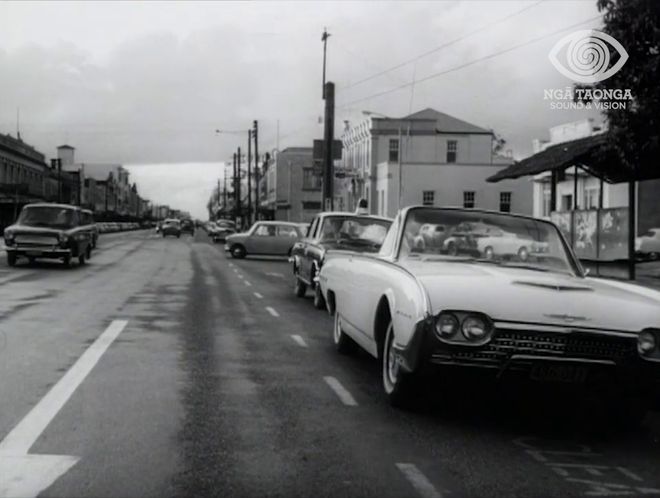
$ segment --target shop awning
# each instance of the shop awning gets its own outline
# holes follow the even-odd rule
[[[542,151],[515,163],[487,179],[488,182],[498,182],[503,180],[535,175],[548,171],[561,171],[573,166],[577,166],[591,174],[610,183],[617,183],[652,179],[660,177],[660,170],[654,171],[634,170],[623,165],[616,151],[609,146],[607,132],[554,145]]]

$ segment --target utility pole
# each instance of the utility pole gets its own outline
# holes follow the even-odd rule
[[[254,119],[253,126],[252,135],[254,139],[254,146],[255,168],[255,181],[256,185],[255,198],[255,221],[259,220],[259,206],[260,202],[259,197],[259,164],[258,141],[258,121]]]
[[[251,169],[251,163],[252,159],[251,155],[252,135],[252,131],[250,128],[248,131],[248,142],[247,165],[247,198],[248,206],[247,211],[248,223],[251,224],[252,222],[252,192]]]
[[[237,188],[236,200],[237,210],[237,218],[239,218],[242,226],[243,222],[242,217],[241,194],[241,149],[242,148],[238,147],[237,156],[237,184],[236,182]]]
[[[323,49],[323,81],[322,85],[323,95],[323,99],[326,99],[327,94],[326,89],[326,64],[327,42],[328,39],[331,35],[328,33],[325,27],[322,35]]]
[[[60,158],[57,158],[56,160],[58,176],[58,203],[62,203],[62,179],[61,175],[62,169],[62,163]]]
[[[236,189],[237,167],[236,169],[237,163],[237,155],[235,152],[233,155],[233,166],[232,187],[234,199],[234,220],[236,224],[238,217],[238,211],[236,199]]]
[[[328,82],[325,86],[325,112],[324,135],[324,143],[323,150],[324,154],[323,183],[323,208],[326,212],[334,210],[334,193],[333,191],[334,177],[333,146],[334,138],[334,83]]]
[[[227,207],[227,181],[226,183],[227,178],[225,177],[227,177],[226,173],[227,173],[226,165],[225,163],[223,170],[223,215],[226,215]]]
[[[220,180],[218,177],[217,188],[217,199],[218,211],[216,215],[216,218],[218,218],[220,213]]]

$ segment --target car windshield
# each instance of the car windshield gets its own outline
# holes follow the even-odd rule
[[[18,223],[23,225],[37,227],[69,228],[73,226],[75,221],[75,210],[63,207],[38,206],[32,207],[25,207],[21,212],[18,219]]]
[[[456,209],[421,208],[412,210],[407,214],[401,242],[399,258],[413,258],[428,261],[438,260],[482,263],[524,268],[541,271],[551,271],[571,273],[574,271],[567,252],[557,229],[550,223],[533,219],[502,214]]]
[[[375,218],[352,216],[353,217],[330,217],[326,218],[322,226],[321,239],[322,242],[336,242],[340,244],[353,245],[367,245],[375,248],[380,247],[391,223],[389,220],[383,220]]]

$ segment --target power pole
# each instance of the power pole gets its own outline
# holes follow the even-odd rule
[[[237,214],[237,218],[239,218],[241,222],[241,226],[243,224],[242,217],[241,194],[241,149],[242,148],[238,147],[237,156],[237,192],[236,196]]]
[[[250,128],[248,131],[248,142],[247,165],[247,198],[248,206],[247,211],[248,223],[251,224],[252,222],[252,194],[251,171],[251,163],[252,159],[251,155],[252,135],[252,131]]]
[[[226,165],[225,163],[223,170],[223,215],[226,215],[227,205],[227,193],[226,172]]]
[[[220,179],[218,179],[217,186],[217,197],[218,213],[216,214],[216,218],[218,218],[220,213]]]
[[[233,171],[232,182],[234,201],[234,221],[237,222],[238,218],[238,209],[236,199],[236,188],[237,182],[236,184],[237,172],[237,155],[235,152],[233,155]]]
[[[62,179],[61,175],[62,171],[62,163],[60,158],[57,158],[56,160],[58,175],[58,203],[62,203]]]
[[[328,38],[332,35],[330,35],[325,27],[322,35],[323,49],[323,81],[322,83],[323,99],[326,99],[327,92],[326,91],[326,64],[327,42]]]
[[[255,181],[256,185],[255,200],[255,221],[259,220],[259,203],[260,205],[259,196],[259,164],[258,141],[258,121],[254,119],[253,126],[252,135],[254,139],[254,145],[255,167]]]
[[[323,208],[326,212],[334,210],[334,194],[333,190],[334,176],[333,148],[334,136],[334,83],[328,82],[325,86],[325,112],[324,135],[324,144],[323,148],[324,156],[323,181]]]

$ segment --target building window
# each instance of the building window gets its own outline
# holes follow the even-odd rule
[[[464,191],[463,194],[463,207],[466,208],[474,208],[475,206],[475,192],[473,191]]]
[[[434,204],[435,191],[423,191],[422,194],[422,201],[423,205],[428,206],[433,206]]]
[[[457,159],[457,141],[455,140],[448,140],[447,143],[447,151],[446,162],[449,163],[455,163]]]
[[[561,200],[561,210],[564,211],[569,211],[573,209],[573,196],[572,194],[568,194],[566,195],[562,195]]]
[[[584,194],[584,209],[597,209],[599,204],[599,188],[586,188]]]
[[[399,140],[397,139],[390,139],[389,142],[389,161],[392,162],[397,162],[399,159]]]
[[[316,174],[313,168],[303,168],[303,190],[321,190],[321,180],[320,176]]]
[[[500,204],[499,208],[500,212],[504,212],[508,213],[511,212],[511,205],[512,193],[510,192],[501,192],[500,195]]]
[[[552,209],[551,208],[551,189],[547,188],[543,190],[543,211],[542,216],[545,217],[550,217]]]

